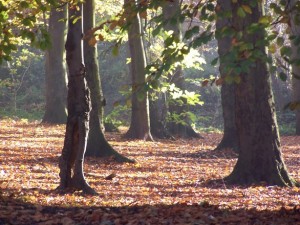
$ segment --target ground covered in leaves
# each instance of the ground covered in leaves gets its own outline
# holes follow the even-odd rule
[[[107,134],[107,138],[113,147],[124,155],[138,162],[134,164],[118,164],[109,159],[85,158],[85,175],[91,186],[98,192],[100,196],[85,196],[79,193],[61,195],[54,190],[59,184],[58,160],[63,144],[65,126],[49,126],[32,123],[26,121],[0,120],[0,224],[93,224],[110,225],[133,224],[189,224],[193,225],[210,224],[214,225],[221,224],[271,224],[275,225],[288,224],[300,224],[300,188],[283,188],[265,185],[246,187],[228,186],[221,180],[230,173],[236,161],[235,155],[229,150],[218,152],[213,151],[221,138],[221,134],[202,134],[205,139],[191,140],[166,140],[153,142],[131,141],[122,139],[120,134]],[[300,137],[282,137],[282,149],[286,163],[293,178],[300,181],[300,157],[299,152]]]

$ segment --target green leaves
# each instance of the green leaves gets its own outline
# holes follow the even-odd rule
[[[281,7],[277,4],[273,2],[273,3],[270,4],[270,9],[272,9],[275,13],[280,15],[280,13],[281,15],[283,11],[282,11]]]
[[[195,39],[191,44],[191,45],[193,48],[197,48],[203,45],[204,44],[208,43],[212,38],[213,37],[213,33],[210,31],[205,31],[202,33],[196,38]]]
[[[237,10],[237,15],[242,18],[246,17],[246,13],[242,7],[239,7]]]
[[[281,72],[279,73],[279,77],[282,81],[286,81],[287,79],[287,74],[283,72]]]
[[[189,39],[193,36],[199,33],[200,28],[198,27],[200,26],[196,26],[192,27],[192,29],[186,31],[184,38],[187,39]]]
[[[22,43],[21,39],[27,39],[31,41],[31,45],[38,48],[45,50],[50,45],[50,41],[49,36],[46,29],[43,28],[37,18],[40,18],[42,13],[43,9],[50,9],[50,6],[58,2],[55,0],[50,1],[47,3],[43,2],[43,3],[39,0],[31,1],[23,0],[15,2],[16,1],[9,0],[5,1],[0,1],[0,6],[0,64],[4,60],[10,60],[12,52],[16,50],[18,43]]]
[[[214,66],[216,66],[219,60],[219,57],[217,57],[211,61],[211,65]]]
[[[291,47],[287,46],[283,46],[280,50],[281,55],[284,56],[289,56],[287,57],[291,56],[292,52],[292,51]]]
[[[244,12],[249,13],[247,14],[252,14],[252,10],[250,6],[246,5],[241,5],[242,8]]]
[[[26,1],[22,1],[18,4],[20,4],[20,7],[25,9],[30,8],[30,4]]]
[[[260,18],[258,22],[259,22],[259,23],[267,25],[271,23],[272,19],[270,16],[263,16],[261,17]]]

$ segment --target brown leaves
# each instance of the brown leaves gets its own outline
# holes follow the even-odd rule
[[[55,190],[59,183],[58,159],[63,145],[65,126],[44,126],[24,121],[1,120],[0,140],[0,223],[27,224],[77,224],[139,224],[141,220],[146,224],[284,224],[296,224],[299,219],[300,188],[267,187],[263,185],[246,188],[226,185],[222,179],[230,173],[236,161],[236,156],[229,149],[217,152],[212,151],[221,139],[222,134],[202,134],[206,139],[149,142],[139,141],[126,141],[117,134],[107,134],[109,142],[118,151],[128,157],[134,159],[139,163],[133,164],[123,164],[115,163],[111,159],[85,158],[85,174],[91,186],[96,189],[100,196],[84,196],[80,193],[60,195]],[[299,137],[283,137],[283,153],[290,172],[295,180],[300,180],[299,165]]]

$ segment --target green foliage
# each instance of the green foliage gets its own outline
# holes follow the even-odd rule
[[[44,50],[50,46],[49,35],[45,26],[41,20],[39,19],[43,17],[43,14],[50,10],[51,6],[57,6],[57,0],[49,0],[45,2],[40,0],[32,1],[24,1],[20,0],[16,1],[9,0],[2,2],[1,0],[0,5],[0,64],[5,60],[7,61],[12,60],[11,54],[17,50],[17,46],[21,41],[21,39],[26,40],[30,40],[31,44],[35,47]],[[17,27],[19,29],[14,29]]]
[[[122,125],[129,125],[128,122],[129,109],[130,108],[125,105],[117,105],[119,106],[115,106],[111,112],[106,115],[104,121],[105,123],[113,125],[114,127],[118,127]]]
[[[176,15],[176,21],[201,21],[201,23],[192,23],[184,29],[183,41],[170,32],[166,32],[162,29],[168,21],[164,21],[161,12],[161,5],[164,1],[153,0],[155,1],[143,1],[134,9],[134,13],[139,12],[143,17],[144,44],[147,51],[148,68],[147,88],[168,92],[173,97],[170,101],[177,101],[181,104],[190,103],[190,112],[180,115],[171,115],[177,122],[188,116],[198,126],[220,128],[221,113],[217,110],[220,106],[220,88],[215,85],[218,74],[217,67],[219,60],[226,60],[228,75],[224,78],[228,83],[239,82],[239,74],[248,71],[249,67],[257,60],[263,60],[273,65],[274,73],[279,67],[283,68],[277,75],[283,80],[289,81],[289,77],[286,72],[290,64],[300,64],[300,60],[291,57],[290,40],[299,46],[300,38],[296,36],[292,36],[288,39],[290,23],[285,5],[286,1],[282,1],[267,3],[268,12],[266,16],[261,17],[258,23],[251,24],[245,31],[253,34],[266,31],[266,37],[257,43],[262,46],[268,47],[269,53],[274,59],[267,58],[254,46],[250,43],[243,41],[243,32],[237,32],[231,27],[226,27],[219,31],[215,31],[213,25],[216,19],[224,17],[228,18],[232,16],[231,12],[214,12],[217,8],[214,0],[202,1],[193,4],[187,3],[182,3],[182,12]],[[0,63],[4,60],[11,60],[9,69],[6,64],[2,64],[0,71],[0,101],[1,107],[10,112],[28,108],[41,112],[43,107],[43,79],[41,75],[43,70],[42,60],[40,52],[31,50],[27,53],[20,50],[17,44],[25,45],[19,38],[29,40],[32,47],[43,49],[49,48],[49,37],[42,19],[44,11],[46,15],[51,6],[57,3],[53,0],[17,1],[0,1]],[[129,122],[128,109],[128,87],[121,93],[115,90],[130,86],[126,61],[127,54],[125,48],[126,37],[125,32],[128,28],[122,10],[122,1],[110,0],[102,4],[97,4],[98,15],[97,28],[94,34],[98,42],[100,55],[99,59],[104,92],[108,103],[106,110],[108,114],[107,120],[116,124]],[[188,82],[186,90],[180,90],[167,83],[168,77],[179,65],[182,69]],[[215,37],[230,37],[233,47],[229,54],[223,59],[217,57]],[[242,19],[252,14],[252,8],[256,1],[245,1],[237,7],[237,14]],[[25,74],[23,82],[22,75],[28,65],[31,57],[30,71]],[[207,85],[202,88],[203,80],[208,80]],[[299,10],[299,4],[291,10]],[[121,104],[113,108],[115,101]],[[205,60],[212,63],[205,65]],[[196,108],[204,103],[204,107]],[[232,1],[234,5],[238,1]],[[24,49],[30,49],[27,45]],[[13,98],[16,92],[17,98]],[[281,63],[276,59],[280,58]]]
[[[28,46],[24,45],[19,48],[17,53],[12,54],[13,60],[1,65],[0,66],[0,106],[4,109],[9,111],[13,111],[17,112],[18,110],[25,111],[29,112],[35,110],[39,112],[43,111],[43,102],[44,100],[43,95],[44,77],[40,75],[43,70],[43,57],[40,51],[34,50]]]
[[[167,113],[167,122],[172,122],[178,124],[180,124],[184,126],[190,125],[195,126],[195,124],[197,121],[197,117],[194,113],[187,111],[179,114],[175,113]]]
[[[22,109],[12,110],[8,108],[0,108],[0,119],[6,119],[10,118],[15,119],[25,119],[30,121],[34,121],[39,120],[41,119],[43,115],[43,111],[42,110],[36,111],[38,110],[26,110]]]
[[[278,124],[279,130],[280,135],[294,135],[296,131],[295,122],[295,116],[294,112],[288,111],[283,111],[285,112],[279,111],[277,113]]]

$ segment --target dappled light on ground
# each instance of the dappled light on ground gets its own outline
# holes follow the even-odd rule
[[[100,196],[84,196],[80,193],[60,195],[55,190],[59,183],[58,159],[63,145],[65,126],[42,125],[25,121],[1,120],[0,141],[0,222],[7,223],[14,221],[14,224],[25,224],[33,221],[51,224],[64,219],[66,223],[99,224],[104,221],[109,221],[113,224],[244,224],[240,221],[246,221],[245,224],[257,224],[261,221],[265,224],[274,220],[274,224],[300,224],[300,188],[283,188],[263,185],[247,187],[228,186],[221,179],[229,175],[236,161],[236,155],[229,150],[219,151],[213,151],[221,138],[221,134],[202,134],[205,139],[181,140],[160,140],[155,142],[129,141],[122,139],[120,134],[107,134],[107,138],[114,148],[124,155],[137,161],[135,164],[122,164],[114,163],[112,159],[85,158],[85,175],[91,186],[98,192]],[[300,164],[299,159],[300,137],[282,137],[283,154],[288,168],[294,179],[300,180],[299,168]]]

